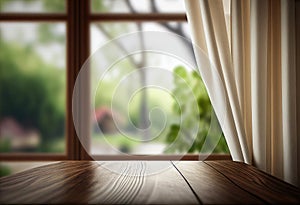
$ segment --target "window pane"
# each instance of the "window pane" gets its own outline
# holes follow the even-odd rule
[[[3,13],[15,13],[13,12],[20,13],[61,13],[66,12],[66,4],[65,0],[0,0],[0,11]]]
[[[61,23],[0,23],[0,110],[0,152],[58,152],[60,153],[65,151],[65,136],[64,138],[65,120],[66,84],[66,31],[65,24]]]
[[[123,0],[92,0],[91,6],[92,8],[92,12],[96,12],[105,13],[109,12],[112,13],[132,13],[131,9],[129,8],[133,8],[135,12],[142,13],[183,13],[185,12],[184,1],[182,0],[154,0],[152,5],[151,0],[130,0],[129,3],[127,1]]]
[[[92,90],[97,90],[91,100],[95,103],[94,111],[91,115],[92,123],[92,137],[90,149],[91,154],[118,154],[122,153],[133,154],[161,154],[200,153],[211,122],[212,108],[204,85],[199,75],[187,64],[174,57],[160,53],[133,54],[117,62],[110,62],[116,49],[127,49],[117,44],[110,50],[105,50],[105,56],[92,58],[92,72],[101,72],[101,81],[95,77],[96,73],[91,74]],[[189,33],[187,23],[180,22],[148,23],[91,23],[91,52],[96,52],[98,47],[108,42],[114,44],[108,41],[124,34],[140,30],[147,31],[171,31],[187,38]],[[190,135],[191,123],[181,124],[184,122],[192,122],[193,126],[201,127],[194,142],[187,144],[183,141],[178,140],[178,127],[186,131],[185,135]],[[228,149],[223,136],[214,152],[228,153]],[[191,47],[186,47],[179,38],[176,49],[182,49],[186,52],[193,52]],[[187,84],[181,82],[177,77],[183,73],[190,80]],[[159,84],[167,82],[170,90],[148,85]],[[194,86],[196,90],[189,93],[185,91]],[[199,109],[199,116],[193,112],[194,107]],[[108,63],[114,65],[108,69],[103,67]],[[210,136],[212,141],[219,136]],[[150,68],[142,71],[138,68]],[[140,130],[149,127],[147,131]],[[181,111],[182,107],[188,107]]]

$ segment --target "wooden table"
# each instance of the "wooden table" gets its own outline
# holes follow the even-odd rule
[[[0,178],[0,203],[102,203],[106,204],[117,203],[158,204],[251,204],[271,203],[273,204],[284,203],[300,203],[300,190],[293,186],[264,173],[253,167],[245,164],[229,161],[207,161],[203,162],[195,161],[188,161],[174,162],[166,161],[162,162],[150,161],[108,161],[104,162],[82,161],[66,161],[35,168],[10,176]],[[169,168],[154,174],[148,174],[149,170],[153,170],[157,163],[165,163]],[[113,167],[119,170],[119,173],[113,171],[108,167]]]

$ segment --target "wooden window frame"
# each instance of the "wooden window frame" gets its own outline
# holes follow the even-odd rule
[[[93,159],[89,155],[82,146],[76,133],[74,126],[72,114],[72,95],[76,79],[81,67],[90,54],[90,24],[94,22],[139,22],[186,21],[187,19],[185,14],[181,13],[171,13],[173,14],[160,13],[92,13],[90,7],[91,0],[66,0],[66,13],[53,13],[49,14],[37,13],[0,13],[0,22],[62,22],[66,24],[67,31],[66,34],[66,57],[67,55],[66,64],[67,79],[66,108],[66,151],[64,154],[26,153],[14,153],[0,154],[0,161],[48,161],[71,160],[150,160],[174,160],[178,159],[178,155],[156,155],[152,156],[138,155],[93,155]],[[207,160],[231,160],[231,156],[228,154],[214,154],[206,156],[201,154],[201,157],[205,156]],[[187,154],[182,156],[181,160],[199,160],[199,155],[195,154]]]

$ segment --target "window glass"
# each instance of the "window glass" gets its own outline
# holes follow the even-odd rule
[[[3,13],[61,13],[66,12],[66,4],[64,0],[0,0],[0,12]]]
[[[127,1],[123,0],[92,0],[91,7],[92,12],[101,13],[129,13],[133,12],[132,10],[134,10],[134,12],[140,13],[183,13],[185,12],[184,1],[182,0],[152,0],[154,1],[148,0],[131,0]]]
[[[65,124],[66,82],[66,26],[62,23],[0,23],[0,110],[0,152],[4,153],[17,152],[43,152],[60,153],[65,152]]]
[[[127,57],[116,62],[108,69],[103,66],[113,58],[114,49],[127,49],[116,43],[111,50],[107,50],[102,58],[92,58],[92,71],[102,72],[101,81],[92,78],[97,74],[91,73],[92,87],[96,87],[95,99],[92,92],[92,100],[95,104],[94,110],[91,114],[92,124],[92,137],[90,147],[90,153],[95,155],[108,154],[166,154],[199,153],[205,140],[213,140],[220,136],[206,136],[211,122],[212,108],[204,85],[197,71],[175,57],[160,53],[147,52],[146,54],[138,53]],[[95,22],[90,26],[91,36],[91,52],[97,54],[97,48],[107,43],[114,44],[115,41],[108,41],[124,34],[137,31],[159,31],[174,32],[188,38],[189,31],[186,22],[176,22],[152,23],[148,22],[138,23],[101,23]],[[223,135],[214,152],[221,153],[228,153],[228,149]],[[195,126],[200,129],[192,143],[184,141],[192,134],[191,130]],[[177,49],[183,49],[187,52],[193,52],[192,48],[186,46],[178,39]],[[168,83],[169,90],[154,86],[148,86],[154,84],[158,85],[162,83]],[[198,110],[199,116],[194,110]],[[182,81],[181,77],[186,78]]]

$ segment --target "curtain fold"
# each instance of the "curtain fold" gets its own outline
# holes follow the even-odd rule
[[[228,119],[226,117],[226,122],[233,122],[227,126],[231,126],[227,132],[232,131],[231,136],[235,136],[234,142],[229,143],[231,147],[238,152],[242,152],[238,154],[240,155],[235,155],[234,158],[239,161],[248,161],[244,156],[242,143],[240,137],[238,122],[237,121],[240,116],[235,116],[236,112],[232,110],[238,106],[236,101],[237,97],[236,93],[234,91],[234,85],[230,67],[229,48],[228,39],[226,34],[227,34],[225,22],[225,18],[220,18],[219,12],[223,13],[222,2],[220,1],[200,1],[200,7],[202,10],[203,17],[203,21],[205,37],[206,41],[207,53],[213,64],[219,70],[220,78],[225,88],[225,95],[228,99],[222,100],[229,108],[225,109],[229,111],[227,111]],[[238,145],[240,148],[236,149]],[[236,143],[233,145],[235,141]],[[209,9],[212,8],[212,10]]]
[[[209,75],[208,73],[210,68],[201,65],[200,54],[197,54],[197,49],[195,49],[197,63],[204,82],[207,88],[213,107],[218,118],[224,134],[233,159],[239,161],[251,162],[247,144],[244,137],[244,131],[243,126],[239,126],[242,122],[241,113],[235,111],[239,109],[239,105],[237,101],[238,97],[236,91],[236,87],[232,73],[231,64],[230,49],[227,35],[226,24],[224,17],[224,13],[222,1],[221,0],[211,1],[203,0],[205,1],[192,0],[190,1],[186,1],[187,17],[192,29],[192,38],[195,45],[201,49],[209,58],[214,68],[216,68],[219,76],[216,80],[215,73]],[[225,111],[225,115],[223,115],[224,109]]]
[[[281,0],[281,33],[282,37],[281,40],[282,54],[281,58],[282,62],[281,66],[282,68],[282,99],[283,117],[282,121],[283,125],[283,162],[284,178],[291,182],[297,181],[297,146],[296,105],[296,75],[295,46],[295,1]],[[298,159],[298,163],[300,163],[300,159]]]
[[[231,32],[227,33],[226,20],[222,0],[185,0],[188,21],[192,32],[195,54],[199,69],[228,144],[233,160],[238,161],[243,161],[296,185],[299,171],[297,167],[297,140],[296,113],[296,80],[295,51],[295,2],[291,0],[231,0]],[[200,53],[195,48],[200,47],[210,60],[213,66],[209,68],[201,65]],[[216,73],[209,70],[216,67]]]
[[[268,80],[268,0],[251,0],[251,10],[250,14],[251,22],[250,24],[251,32],[250,31],[251,37],[250,41],[251,43],[251,79],[252,103],[252,131],[253,153],[253,163],[262,170],[269,171],[269,166],[267,165],[270,151],[270,138],[267,119],[268,115],[269,108],[268,103],[268,95],[269,91]]]
[[[250,0],[239,1],[241,0],[236,0],[231,2],[231,51],[232,51],[231,55],[235,81],[239,100],[241,114],[242,116],[245,133],[246,138],[249,149],[249,155],[252,156],[252,149],[250,149],[252,146],[252,118],[251,95],[251,58],[250,51],[250,27],[247,25],[250,25]]]

